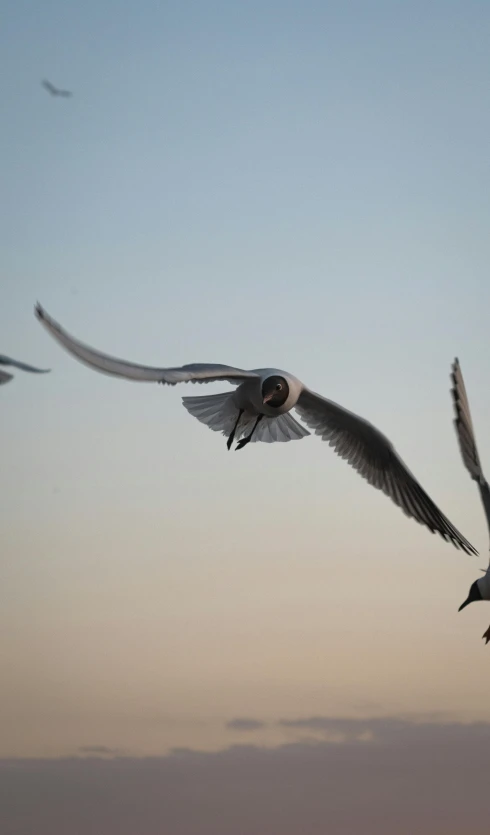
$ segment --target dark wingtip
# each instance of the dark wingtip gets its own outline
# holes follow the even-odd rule
[[[462,550],[467,554],[471,556],[479,557],[479,552],[473,547],[469,541],[465,539],[460,535],[460,537],[450,537],[450,540],[455,547]]]

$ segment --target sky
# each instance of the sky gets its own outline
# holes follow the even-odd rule
[[[421,777],[413,760],[447,748],[453,760],[469,752],[477,775],[489,725],[490,648],[480,640],[490,615],[486,602],[456,611],[487,560],[488,536],[478,494],[461,462],[452,424],[449,372],[455,355],[461,361],[484,467],[490,468],[489,334],[490,112],[488,99],[490,8],[484,1],[340,2],[217,1],[44,3],[3,0],[1,36],[0,352],[53,371],[40,377],[19,372],[1,391],[3,452],[0,491],[0,758],[15,792],[33,803],[7,805],[2,832],[65,835],[86,832],[76,815],[100,768],[105,802],[104,833],[125,833],[115,798],[128,781],[129,822],[145,805],[146,777],[174,797],[172,835],[219,832],[216,811],[225,793],[231,830],[317,834],[330,807],[322,780],[312,780],[310,804],[289,789],[303,775],[332,770],[343,755],[338,794],[354,789],[353,802],[332,812],[332,833],[351,832],[360,820],[374,832],[387,797],[394,815],[406,812],[391,757],[397,761],[408,791],[419,792]],[[292,371],[310,387],[371,421],[385,433],[435,502],[481,554],[468,557],[403,515],[314,436],[291,444],[251,444],[238,456],[181,407],[188,390],[110,379],[79,364],[52,340],[32,315],[36,300],[73,335],[110,354],[154,366],[214,361],[249,368],[274,366]],[[437,797],[462,775],[445,759],[433,793],[418,806],[417,832],[458,834],[470,806],[472,835],[483,832],[483,817],[468,776],[439,819]],[[140,824],[143,835],[163,825],[157,792]],[[256,798],[247,830],[243,822],[242,769]],[[198,779],[210,788],[198,801],[199,822],[186,812]],[[40,83],[43,78],[74,93],[71,99],[51,98]],[[275,786],[269,798],[252,782],[253,773]],[[275,798],[287,798],[283,820],[274,819]],[[333,741],[324,731],[346,721]],[[369,778],[369,798],[356,784]]]

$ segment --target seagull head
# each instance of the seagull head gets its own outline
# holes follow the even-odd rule
[[[467,599],[462,603],[458,610],[460,611],[472,602],[478,601],[484,599],[482,595],[478,585],[479,581],[477,580],[471,585]]]
[[[273,375],[268,377],[263,381],[261,390],[263,403],[275,407],[282,406],[286,401],[289,395],[289,387],[287,381],[282,377],[277,375]]]

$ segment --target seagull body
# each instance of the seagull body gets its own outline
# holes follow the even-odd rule
[[[50,369],[40,369],[15,360],[4,355],[0,355],[0,365],[14,367],[28,372],[39,373],[48,373]],[[8,383],[13,379],[13,375],[0,369],[0,385]]]
[[[451,377],[453,385],[451,390],[455,413],[454,423],[463,462],[471,477],[478,485],[490,536],[490,487],[484,476],[478,453],[471,415],[463,377],[458,359],[456,358],[453,364]],[[475,581],[470,588],[468,597],[459,608],[459,612],[472,602],[480,600],[490,600],[490,564],[484,572],[484,576]],[[483,636],[488,644],[490,638],[490,626]]]
[[[52,96],[65,97],[72,97],[72,92],[55,87],[52,83],[46,80],[42,80],[42,85]]]
[[[156,382],[171,385],[183,382],[203,383],[225,381],[236,387],[234,391],[209,396],[183,397],[183,404],[188,412],[210,428],[227,436],[228,450],[235,439],[239,440],[235,449],[241,449],[251,442],[285,442],[303,438],[310,434],[290,413],[293,408],[312,431],[330,444],[341,458],[345,459],[374,487],[381,490],[399,506],[407,515],[467,553],[477,553],[473,547],[454,527],[437,507],[405,465],[388,439],[375,427],[362,418],[310,390],[298,379],[288,372],[273,368],[246,370],[218,364],[195,364],[169,368],[158,368],[136,364],[101,353],[71,336],[38,304],[35,310],[37,317],[53,338],[81,362],[103,373],[136,381]]]

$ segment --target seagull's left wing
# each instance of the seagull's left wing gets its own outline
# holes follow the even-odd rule
[[[83,363],[107,375],[121,377],[135,381],[156,382],[172,385],[183,382],[205,383],[210,382],[225,381],[237,385],[248,379],[257,379],[258,373],[219,364],[212,364],[200,363],[170,368],[160,368],[142,365],[116,358],[93,349],[70,335],[56,322],[52,319],[42,307],[38,304],[35,309],[36,316],[50,334],[56,340],[71,354]]]
[[[381,490],[410,517],[427,527],[432,533],[437,532],[445,539],[467,553],[478,554],[473,546],[466,540],[440,511],[405,465],[388,439],[374,426],[362,418],[336,404],[305,388],[301,394],[295,408],[306,424],[332,446],[339,456],[345,459],[374,487]]]
[[[10,366],[15,367],[22,370],[35,373],[48,373],[51,369],[40,369],[24,363],[15,360],[11,358],[4,355],[0,355],[0,365]]]

